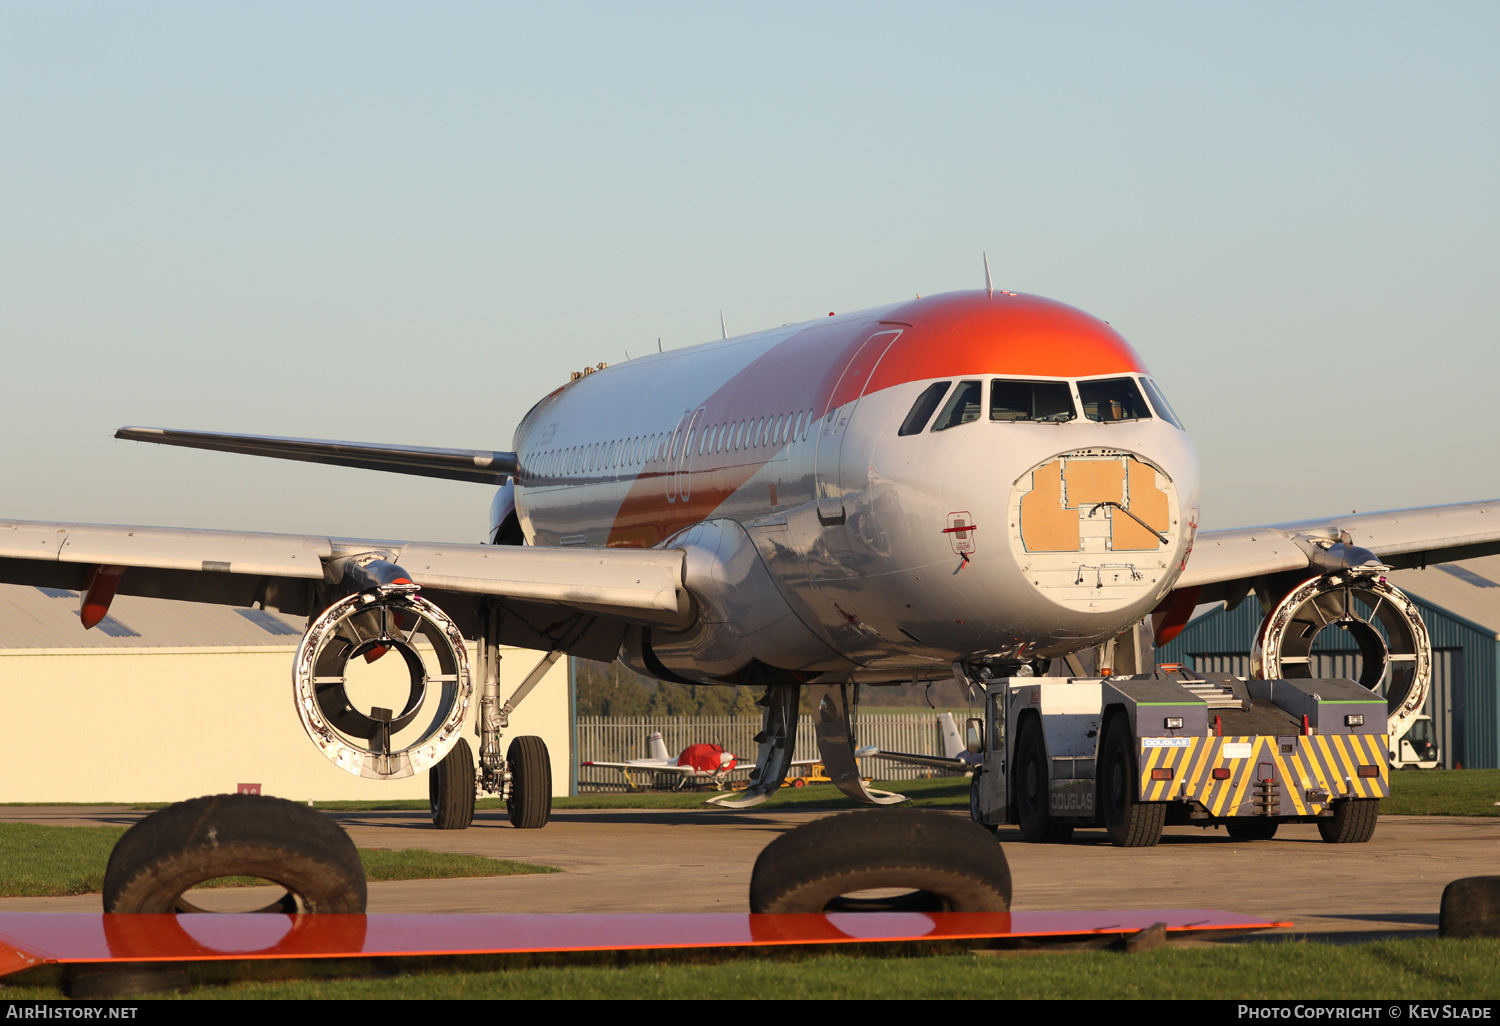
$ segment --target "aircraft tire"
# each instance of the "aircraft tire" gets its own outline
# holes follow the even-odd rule
[[[272,797],[243,794],[204,796],[160,809],[131,827],[113,848],[103,879],[103,901],[105,913],[207,912],[182,896],[196,884],[224,876],[256,876],[287,888],[287,895],[257,912],[364,913],[367,894],[366,878],[357,850],[347,834],[327,815],[304,805]]]
[[[921,809],[882,809],[847,813],[816,820],[780,836],[762,851],[753,868],[749,904],[753,913],[933,911],[1008,912],[1012,891],[1010,871],[1002,849],[984,829],[951,814]],[[899,888],[910,889],[893,897],[851,897],[855,892]]]
[[[1099,802],[1105,826],[1113,845],[1119,847],[1149,847],[1158,844],[1165,822],[1166,804],[1142,802],[1137,799],[1138,778],[1133,738],[1126,719],[1117,713],[1106,723],[1102,757],[1099,772]]]
[[[1259,817],[1251,818],[1241,817],[1228,820],[1225,824],[1226,831],[1230,839],[1239,842],[1263,841],[1273,839],[1279,826],[1277,820]]]
[[[475,807],[475,783],[474,762],[471,749],[466,739],[460,738],[446,756],[429,771],[429,797],[431,818],[435,828],[442,830],[459,830],[468,828],[473,822]]]
[[[542,737],[527,735],[515,738],[508,748],[507,761],[512,777],[510,796],[507,800],[507,809],[510,821],[514,827],[521,829],[537,829],[545,826],[550,817],[551,779],[550,757]]]
[[[1062,843],[1069,840],[1074,827],[1053,820],[1048,809],[1048,777],[1045,744],[1040,722],[1034,715],[1026,719],[1019,733],[1015,764],[1015,788],[1018,820],[1024,839],[1032,843]]]
[[[993,835],[997,834],[999,828],[997,824],[986,824],[981,817],[980,788],[980,780],[983,770],[977,768],[971,777],[970,800],[970,815],[972,821]]]
[[[1439,931],[1440,937],[1468,938],[1489,937],[1500,937],[1500,876],[1481,876],[1457,879],[1446,886],[1441,897]]]
[[[1380,800],[1374,799],[1349,799],[1333,802],[1333,816],[1317,820],[1318,829],[1323,841],[1330,843],[1365,843],[1372,838],[1378,818]]]

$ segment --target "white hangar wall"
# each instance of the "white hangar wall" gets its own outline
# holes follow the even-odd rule
[[[262,793],[300,801],[427,799],[426,773],[396,781],[365,780],[331,765],[305,736],[292,701],[292,669],[296,637],[267,635],[268,645],[151,645],[151,639],[181,634],[184,622],[167,623],[172,616],[188,616],[199,638],[260,629],[240,609],[120,597],[110,618],[133,634],[114,638],[81,628],[76,619],[77,600],[11,585],[0,589],[0,641],[0,748],[7,756],[7,771],[0,775],[0,802],[165,802],[236,790],[239,784],[260,784]],[[525,733],[544,737],[551,757],[554,795],[567,795],[571,768],[570,691],[566,660],[559,661],[513,715],[503,743]],[[505,650],[501,663],[502,699],[517,687],[542,654],[526,650]],[[82,642],[80,648],[16,646],[18,633],[29,640]],[[478,696],[476,687],[465,735],[477,752],[473,723]],[[61,614],[72,617],[66,633],[48,621]],[[373,665],[400,672],[400,660],[392,656]],[[299,618],[281,617],[300,634]]]

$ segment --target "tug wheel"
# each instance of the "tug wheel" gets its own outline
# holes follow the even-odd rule
[[[1099,793],[1104,822],[1112,843],[1118,847],[1148,847],[1158,844],[1165,821],[1166,804],[1141,802],[1137,797],[1138,777],[1133,739],[1125,717],[1116,714],[1107,722],[1099,774]]]
[[[1232,840],[1244,842],[1271,840],[1275,835],[1279,825],[1276,820],[1261,818],[1234,818],[1225,823],[1226,832]]]
[[[1071,837],[1073,827],[1052,820],[1049,810],[1048,774],[1045,744],[1039,720],[1033,715],[1027,719],[1021,729],[1017,745],[1015,788],[1019,822],[1024,839],[1033,843],[1063,843]]]
[[[1333,803],[1333,816],[1325,818],[1320,818],[1317,823],[1320,835],[1326,843],[1367,843],[1373,835],[1379,814],[1379,799],[1347,799]]]

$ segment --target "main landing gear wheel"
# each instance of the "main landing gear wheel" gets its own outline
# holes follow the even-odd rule
[[[1319,819],[1317,823],[1320,835],[1326,843],[1363,843],[1370,840],[1374,832],[1379,812],[1379,799],[1345,799],[1333,803],[1333,816]]]
[[[148,816],[127,831],[113,849],[103,879],[103,900],[105,913],[195,913],[208,911],[183,897],[194,885],[225,876],[259,877],[287,888],[285,896],[256,912],[364,913],[367,893],[365,874],[353,842],[328,815],[291,801],[255,795],[213,795],[177,803]]]
[[[883,809],[842,814],[820,819],[779,836],[762,851],[753,868],[749,903],[753,913],[782,913],[918,911],[1008,912],[1012,889],[1009,869],[1001,847],[982,829],[953,815],[922,809]]]
[[[459,830],[468,828],[473,822],[476,797],[474,763],[471,749],[466,739],[459,739],[455,746],[429,773],[429,794],[431,817],[435,828],[445,830]]]
[[[1059,823],[1050,818],[1047,763],[1044,740],[1039,720],[1031,715],[1020,730],[1015,764],[1017,775],[1015,783],[1019,822],[1024,839],[1033,843],[1062,843],[1070,839],[1073,829],[1071,825]]]
[[[1232,840],[1244,842],[1272,840],[1275,835],[1279,825],[1277,821],[1264,818],[1235,818],[1225,823],[1226,832]]]
[[[508,749],[507,761],[511,775],[511,786],[507,806],[510,821],[514,827],[522,829],[542,828],[550,819],[551,776],[550,759],[544,740],[537,736],[521,736],[514,739]]]
[[[1100,795],[1104,823],[1112,843],[1118,847],[1148,847],[1158,844],[1165,821],[1166,803],[1145,803],[1137,800],[1138,778],[1133,741],[1128,726],[1122,717],[1116,716],[1106,725],[1101,770]]]

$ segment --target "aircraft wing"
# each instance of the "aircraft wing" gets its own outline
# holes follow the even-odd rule
[[[1195,601],[1208,602],[1244,594],[1234,586],[1255,578],[1289,572],[1319,573],[1338,568],[1346,553],[1357,559],[1357,549],[1366,549],[1388,567],[1403,569],[1500,553],[1500,499],[1480,502],[1362,514],[1257,527],[1199,533],[1175,591],[1202,588]]]
[[[96,568],[122,568],[117,593],[267,608],[301,615],[314,611],[320,583],[335,580],[339,558],[374,551],[399,564],[449,615],[472,629],[480,597],[495,598],[503,611],[500,643],[540,649],[556,648],[567,635],[565,650],[591,658],[613,659],[628,623],[680,623],[691,603],[683,586],[683,554],[678,550],[594,549],[383,541],[221,531],[0,520],[0,582],[86,590]]]
[[[642,771],[654,773],[677,773],[683,775],[710,775],[691,766],[683,766],[675,764],[646,764],[622,762],[611,762],[588,761],[580,763],[580,767],[607,768],[616,768],[627,771]]]
[[[398,473],[498,485],[517,472],[516,453],[510,452],[397,445],[128,426],[119,429],[114,437],[121,439]]]
[[[859,753],[860,757],[870,757],[879,758],[894,762],[930,768],[967,773],[973,772],[974,765],[960,758],[954,758],[887,751],[876,749],[862,749]]]

